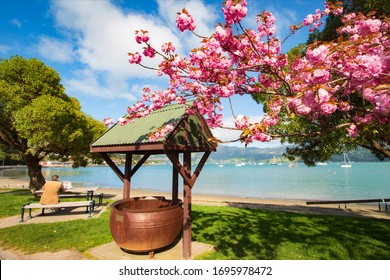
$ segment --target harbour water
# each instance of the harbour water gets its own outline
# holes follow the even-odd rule
[[[308,168],[301,163],[290,169],[287,164],[277,165],[246,165],[238,167],[233,164],[226,164],[221,167],[217,164],[206,164],[201,173],[193,190],[193,194],[218,195],[245,197],[289,199],[361,199],[390,197],[390,162],[383,162],[365,163],[359,162],[353,164],[352,168],[341,168],[335,163]],[[45,178],[49,179],[53,174],[59,174],[62,181],[70,181],[76,186],[97,186],[107,188],[122,188],[122,182],[109,167],[90,167],[73,169],[69,167],[61,168],[43,168]],[[172,165],[147,165],[140,168],[132,179],[132,188],[165,191],[171,191]],[[10,177],[24,179],[28,179],[26,170],[20,169],[7,169],[0,171],[0,177]]]

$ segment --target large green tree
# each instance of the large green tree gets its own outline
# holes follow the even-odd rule
[[[45,182],[39,162],[49,155],[64,160],[72,160],[74,166],[85,166],[89,157],[89,144],[106,129],[104,125],[82,112],[80,104],[77,100],[66,95],[59,76],[57,72],[37,59],[26,59],[19,56],[14,56],[9,59],[0,59],[0,145],[19,152],[27,166],[30,180],[30,188],[41,188]]]

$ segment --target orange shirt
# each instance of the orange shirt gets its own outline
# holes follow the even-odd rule
[[[57,181],[48,181],[50,182],[46,182],[42,189],[44,191],[41,197],[40,202],[42,204],[58,204],[59,202],[59,196],[58,194],[61,189],[61,191],[63,190],[62,185],[62,183]]]

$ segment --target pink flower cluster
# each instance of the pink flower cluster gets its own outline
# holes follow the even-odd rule
[[[106,126],[107,126],[114,123],[113,119],[111,118],[106,118],[103,120],[103,124]]]
[[[160,128],[156,131],[148,136],[150,142],[156,142],[163,138],[168,134],[174,129],[174,126],[172,124],[168,124]]]
[[[271,36],[273,36],[276,30],[276,26],[274,25],[275,21],[274,15],[273,17],[272,13],[271,13],[264,11],[263,10],[259,16],[257,16],[256,21],[258,26],[257,28],[259,33],[258,33],[260,37]]]
[[[138,53],[131,54],[133,53],[128,53],[128,60],[130,64],[140,64],[142,60],[142,58],[141,54],[137,52]]]
[[[259,123],[251,123],[248,117],[242,115],[238,115],[235,120],[235,124],[236,128],[243,131],[241,135],[241,140],[247,144],[254,142],[255,141],[268,142],[272,140],[271,136],[266,133],[267,126],[264,124],[270,125],[274,125],[278,122],[277,118],[267,116]]]
[[[150,38],[149,33],[150,32],[142,30],[139,30],[135,31],[135,39],[138,44],[146,43],[148,42]]]
[[[196,24],[193,18],[188,12],[186,9],[183,9],[181,13],[178,13],[179,15],[176,20],[176,23],[179,30],[183,32],[183,31],[188,30],[192,31],[196,29]]]
[[[313,31],[322,25],[323,23],[323,22],[319,20],[325,15],[325,12],[322,12],[318,9],[317,9],[315,14],[310,14],[305,18],[303,22],[305,26],[312,26],[309,30],[309,31]]]
[[[136,31],[136,41],[145,45],[143,53],[129,54],[129,62],[140,64],[142,56],[151,57],[158,55],[163,58],[158,65],[157,74],[169,77],[169,86],[164,90],[152,92],[145,88],[141,102],[129,107],[127,121],[147,115],[151,112],[171,103],[184,103],[188,100],[193,100],[192,106],[187,109],[189,113],[199,112],[207,117],[208,124],[213,128],[222,126],[222,100],[237,94],[266,94],[270,96],[268,104],[269,111],[260,122],[252,123],[244,116],[238,116],[235,121],[236,128],[242,130],[241,140],[247,143],[254,141],[268,141],[272,138],[268,135],[269,127],[277,125],[281,115],[290,112],[306,117],[313,121],[319,118],[325,118],[337,112],[344,113],[348,128],[347,132],[352,137],[357,137],[359,128],[372,122],[386,123],[390,117],[389,76],[390,60],[389,56],[390,42],[388,38],[389,25],[386,20],[365,17],[361,15],[350,14],[343,17],[343,25],[338,31],[347,38],[343,43],[331,42],[308,46],[306,56],[289,61],[286,54],[281,53],[281,41],[275,37],[275,19],[271,13],[264,11],[257,16],[257,30],[241,29],[241,20],[247,15],[247,2],[243,0],[226,0],[222,9],[226,23],[217,25],[213,34],[205,40],[186,57],[180,57],[175,53],[175,48],[171,42],[163,44],[159,53],[148,44],[149,36],[147,31]],[[337,15],[342,14],[342,6],[327,4],[324,11],[317,10],[306,17],[300,26],[309,26],[311,31],[319,27],[324,16],[333,13]],[[179,30],[195,30],[195,22],[187,10],[183,9],[176,19]],[[364,104],[364,109],[356,109],[355,99]],[[158,139],[163,130],[159,130]]]
[[[224,14],[225,20],[227,24],[231,25],[231,24],[240,22],[247,14],[247,4],[246,0],[236,1],[238,0],[228,0],[226,1],[225,2],[225,6],[222,10]]]

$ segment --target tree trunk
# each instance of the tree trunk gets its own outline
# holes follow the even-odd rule
[[[38,157],[30,155],[25,155],[24,157],[26,164],[28,168],[28,175],[30,179],[30,183],[29,188],[32,189],[41,189],[45,183],[46,181],[42,173],[42,167],[39,163],[40,159]]]

